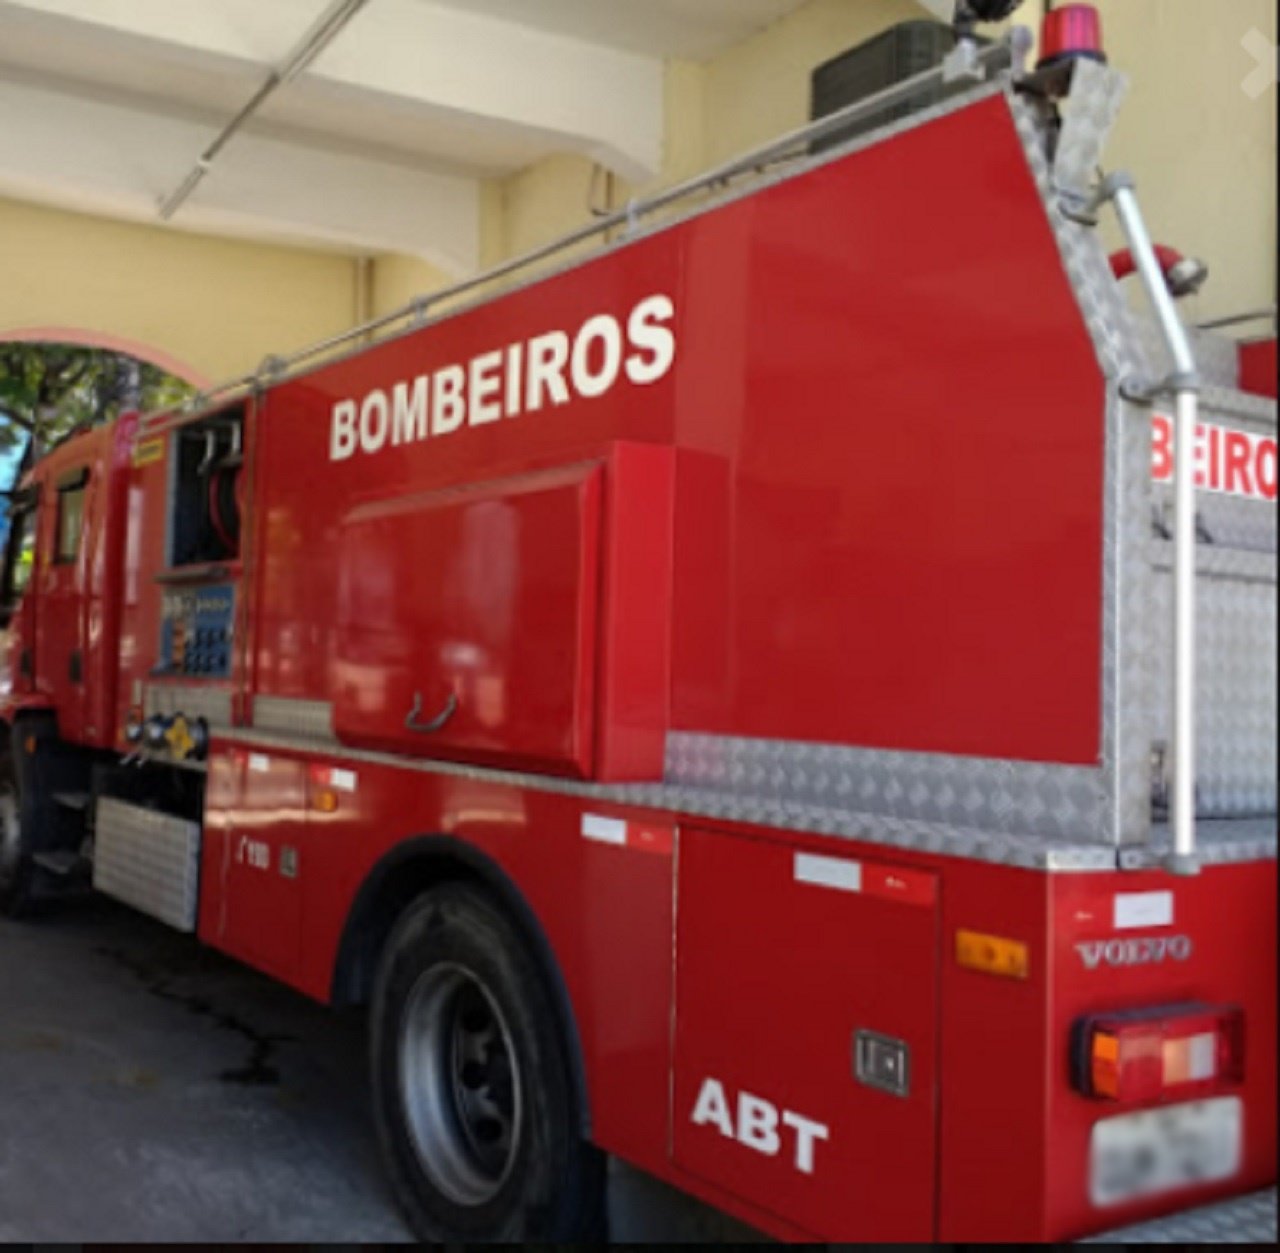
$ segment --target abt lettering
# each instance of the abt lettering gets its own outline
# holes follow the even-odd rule
[[[1081,942],[1074,945],[1086,969],[1095,970],[1104,965],[1117,968],[1160,963],[1167,960],[1186,961],[1191,957],[1193,950],[1192,940],[1184,934],[1170,937],[1139,937]]]
[[[356,398],[342,399],[332,406],[329,460],[337,461],[452,434],[468,426],[476,427],[569,404],[576,399],[591,400],[603,397],[624,379],[633,386],[650,386],[666,376],[675,360],[674,301],[664,294],[654,294],[638,302],[622,320],[606,313],[588,318],[573,335],[557,329],[477,355],[464,363],[453,363]]]
[[[1277,500],[1277,442],[1275,438],[1230,429],[1214,424],[1199,424],[1197,428],[1192,450],[1195,487],[1206,491],[1268,501]],[[1152,477],[1157,482],[1171,482],[1174,474],[1174,423],[1167,415],[1158,414],[1153,418]]]
[[[785,1139],[793,1138],[792,1164],[797,1171],[807,1174],[814,1173],[815,1145],[830,1140],[827,1126],[788,1110],[781,1110],[766,1100],[744,1091],[737,1093],[736,1111],[731,1109],[723,1084],[714,1078],[707,1078],[702,1085],[690,1118],[696,1126],[715,1126],[721,1135],[765,1156],[776,1157],[783,1151]]]

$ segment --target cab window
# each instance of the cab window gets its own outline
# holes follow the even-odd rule
[[[5,577],[4,600],[7,605],[13,605],[23,596],[34,568],[36,532],[36,511],[33,506],[13,514],[7,552]]]
[[[83,523],[85,495],[88,478],[87,469],[81,469],[68,474],[58,483],[57,527],[54,563],[67,564],[75,561],[79,551]]]

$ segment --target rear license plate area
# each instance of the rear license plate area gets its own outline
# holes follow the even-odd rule
[[[1093,1204],[1101,1208],[1165,1192],[1176,1188],[1225,1180],[1240,1169],[1243,1137],[1243,1107],[1239,1097],[1225,1097],[1158,1108],[1102,1120],[1093,1126],[1090,1148],[1090,1193]]]

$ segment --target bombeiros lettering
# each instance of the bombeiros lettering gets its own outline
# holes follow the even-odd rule
[[[1270,502],[1277,500],[1277,439],[1273,436],[1252,433],[1206,422],[1197,424],[1192,449],[1192,468],[1195,487],[1202,491]],[[1175,464],[1174,439],[1174,420],[1165,414],[1155,414],[1152,424],[1152,479],[1160,484],[1173,481]]]
[[[655,384],[667,375],[675,361],[674,301],[660,292],[643,298],[622,319],[606,312],[588,317],[572,334],[562,329],[546,330],[518,343],[496,346],[465,361],[446,363],[427,373],[336,402],[332,407],[329,460],[342,462],[359,454],[367,455],[528,414],[535,414],[579,401],[599,400],[623,383],[639,387]]]

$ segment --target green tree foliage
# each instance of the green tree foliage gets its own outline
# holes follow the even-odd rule
[[[110,421],[126,408],[136,406],[146,411],[176,407],[188,399],[195,389],[155,366],[106,350],[66,344],[0,343],[0,455],[13,450],[34,433],[38,449],[46,449],[76,428]]]

